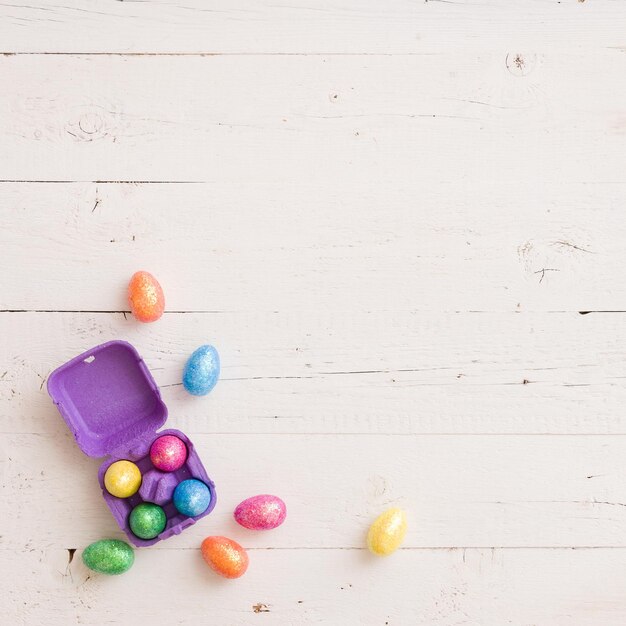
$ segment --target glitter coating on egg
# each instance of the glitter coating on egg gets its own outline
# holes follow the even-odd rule
[[[371,525],[367,537],[367,544],[370,551],[375,554],[381,556],[386,556],[394,552],[401,544],[404,539],[407,528],[406,514],[400,508],[392,508],[382,513]]]
[[[196,479],[188,479],[179,483],[174,491],[173,498],[174,505],[178,512],[189,517],[194,517],[202,514],[208,507],[211,501],[211,494],[207,485],[201,481]]]
[[[208,394],[214,387],[218,381],[220,370],[220,359],[217,351],[212,345],[203,345],[194,351],[188,360],[184,368],[183,375],[183,386],[190,394],[200,396]]]
[[[121,460],[113,463],[108,467],[104,476],[104,482],[106,490],[112,495],[121,498],[127,498],[133,495],[139,490],[142,480],[142,476],[138,466],[127,460]]]
[[[263,494],[248,498],[239,504],[234,511],[234,518],[241,526],[253,530],[268,530],[276,528],[284,522],[286,517],[286,506],[283,500],[275,496],[267,494]]]
[[[154,466],[158,469],[165,472],[171,472],[180,469],[184,464],[187,458],[187,449],[185,443],[179,438],[173,435],[165,435],[156,439],[153,443],[150,449],[150,458]]]
[[[232,579],[240,577],[245,573],[248,567],[249,561],[247,553],[243,547],[235,541],[223,536],[210,536],[205,539],[201,546],[202,555],[206,563],[218,574],[226,578]]]
[[[128,297],[132,313],[138,321],[146,323],[155,321],[159,319],[163,313],[165,306],[165,301],[163,291],[157,279],[151,274],[145,271],[138,271],[131,278],[128,288]]]
[[[131,512],[129,518],[129,525],[132,531],[137,537],[147,540],[157,537],[165,528],[167,519],[164,510],[156,504],[144,502],[136,506]]]
[[[130,545],[123,541],[111,539],[103,539],[89,545],[82,553],[82,559],[86,567],[96,572],[111,575],[118,575],[128,571],[134,562],[134,550]]]

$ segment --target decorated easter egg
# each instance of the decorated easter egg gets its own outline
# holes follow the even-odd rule
[[[253,530],[267,530],[275,528],[282,524],[286,517],[286,506],[283,500],[273,495],[264,494],[251,497],[245,500],[238,505],[234,512],[234,518],[238,523],[246,528]]]
[[[145,271],[138,271],[131,278],[128,288],[128,296],[131,310],[136,319],[141,322],[153,322],[159,319],[163,313],[165,307],[165,303],[163,291],[157,279],[151,274]]]
[[[401,544],[404,539],[407,528],[406,515],[400,508],[391,508],[380,515],[373,523],[369,529],[367,537],[367,544],[370,551],[375,554],[381,556],[386,556],[394,552]]]
[[[202,542],[201,549],[202,555],[205,561],[215,572],[224,577],[232,579],[240,577],[245,573],[248,567],[249,561],[247,553],[243,547],[233,540],[222,536],[209,536]]]
[[[129,518],[129,524],[132,532],[138,537],[142,539],[147,540],[155,538],[165,529],[166,523],[166,516],[164,510],[156,504],[144,502],[136,506],[131,512]]]
[[[150,457],[154,466],[161,471],[170,472],[180,469],[185,463],[187,456],[187,449],[185,444],[180,438],[173,435],[165,435],[156,439],[153,443],[150,450]]]
[[[134,550],[130,545],[122,541],[113,539],[104,539],[91,544],[83,551],[82,558],[85,565],[90,569],[96,572],[112,575],[122,574],[130,569],[134,562]]]
[[[220,362],[217,350],[212,345],[203,345],[194,351],[188,360],[184,368],[183,375],[183,384],[185,388],[190,394],[199,396],[208,394],[217,383],[220,371]]]
[[[137,465],[127,460],[122,460],[112,463],[107,469],[104,476],[104,484],[107,491],[112,495],[121,498],[127,498],[133,495],[139,490],[142,479],[141,473]]]
[[[200,515],[207,509],[211,501],[211,494],[207,485],[201,481],[196,479],[188,479],[179,483],[175,489],[173,495],[173,502],[175,507],[179,513],[192,517]]]

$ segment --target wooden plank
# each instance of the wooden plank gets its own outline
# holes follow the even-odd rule
[[[487,626],[540,624],[544,626],[565,626],[574,622],[581,626],[622,626],[626,605],[619,573],[626,567],[626,550],[484,550],[402,551],[383,561],[359,551],[307,550],[251,551],[249,572],[236,582],[219,579],[204,566],[196,550],[139,550],[132,571],[119,578],[90,574],[80,561],[80,547],[69,566],[67,549],[59,544],[49,550],[36,546],[17,560],[5,551],[0,551],[1,576],[6,590],[4,609],[10,623],[43,623],[55,626],[77,623],[102,624],[162,621],[164,615],[175,615],[176,623],[186,626],[217,620],[235,626],[260,623],[280,626],[300,624],[427,624],[437,626],[464,624]],[[136,600],[128,597],[130,587]]]
[[[626,507],[623,502],[623,476],[626,469],[626,437],[611,436],[499,436],[281,435],[206,435],[187,430],[217,487],[218,503],[215,512],[174,539],[156,545],[151,549],[195,548],[207,534],[227,534],[251,548],[363,548],[365,534],[372,519],[391,505],[405,508],[410,521],[405,547],[625,547]],[[83,456],[68,430],[59,436],[5,435],[2,439],[2,498],[13,506],[3,522],[2,549],[17,551],[83,546],[103,536],[123,537],[101,496],[96,477],[99,461]],[[246,497],[263,492],[281,495],[289,507],[288,521],[273,533],[255,533],[239,528],[232,519],[233,508]]]
[[[125,310],[125,285],[136,269],[149,269],[163,282],[169,311],[429,311],[579,311],[624,309],[626,282],[621,268],[626,264],[626,225],[622,214],[626,185],[520,181],[513,183],[484,180],[444,183],[410,178],[396,185],[363,184],[334,179],[318,184],[312,181],[216,182],[203,184],[0,184],[0,253],[4,269],[0,299],[0,309]]]
[[[0,59],[0,80],[14,87],[0,93],[0,131],[3,141],[0,163],[1,179],[34,180],[89,180],[214,181],[234,187],[273,183],[301,190],[303,185],[340,189],[347,197],[403,187],[410,181],[450,183],[452,197],[475,184],[510,183],[511,197],[521,189],[541,187],[545,182],[614,182],[623,180],[626,91],[607,77],[625,74],[626,56],[619,50],[529,55],[507,67],[507,49],[486,54],[450,53],[433,56],[252,56],[166,57],[56,56],[5,56]],[[421,197],[412,197],[411,209],[420,206]]]
[[[152,372],[171,411],[171,423],[189,432],[208,433],[626,433],[624,379],[626,331],[621,314],[412,314],[408,313],[330,314],[260,314],[222,313],[167,314],[159,322],[149,326],[137,323],[130,315],[63,313],[0,313],[0,334],[3,338],[3,365],[0,369],[0,432],[62,436],[66,431],[46,392],[45,381],[50,372],[68,359],[106,340],[125,339],[136,345]],[[208,341],[218,346],[222,361],[222,380],[207,398],[192,398],[181,386],[182,367],[194,348]]]
[[[624,45],[623,24],[626,14],[623,3],[601,0],[585,3],[523,0],[513,3],[496,0],[473,0],[466,2],[416,2],[396,0],[382,4],[371,0],[349,3],[332,0],[314,4],[305,0],[292,0],[278,4],[265,0],[213,0],[208,7],[203,0],[122,2],[115,3],[96,0],[86,5],[78,0],[65,0],[62,5],[52,0],[14,0],[0,6],[2,52],[78,52],[293,53],[420,53],[482,47],[515,48],[521,44],[537,49]]]
[[[471,0],[464,2],[319,3],[179,0],[135,2],[17,0],[0,5],[0,134],[0,257],[3,273],[0,295],[0,494],[3,500],[0,563],[6,619],[13,624],[121,624],[169,620],[183,624],[338,624],[623,625],[624,507],[624,333],[622,315],[578,312],[624,309],[624,135],[625,3]],[[137,344],[163,389],[172,425],[190,434],[219,490],[216,513],[176,538],[138,553],[134,570],[120,579],[90,576],[80,562],[81,548],[101,536],[122,536],[100,496],[95,477],[100,462],[83,456],[45,393],[50,370],[85,348],[117,337]],[[158,324],[143,327],[124,314],[126,280],[140,266],[156,272],[166,288],[168,312]],[[240,582],[221,581],[205,569],[196,550],[204,535],[231,534],[250,550],[252,568]],[[218,345],[224,364],[222,381],[208,399],[189,398],[179,385],[182,363],[193,347],[208,340]],[[250,533],[236,526],[230,514],[240,499],[267,490],[285,497],[290,510],[286,525],[270,533]],[[406,508],[411,524],[405,547],[389,560],[373,559],[363,547],[367,525],[391,504]]]

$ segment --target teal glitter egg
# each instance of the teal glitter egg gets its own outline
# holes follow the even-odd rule
[[[130,545],[120,540],[108,539],[104,539],[91,544],[83,551],[82,558],[85,565],[90,569],[96,572],[111,575],[117,575],[128,571],[134,562],[134,550]]]
[[[211,501],[211,494],[209,489],[206,484],[199,480],[195,479],[187,479],[178,484],[173,494],[173,502],[175,507],[181,514],[193,517],[201,515],[208,507]]]
[[[190,394],[200,396],[208,394],[216,384],[218,380],[220,371],[220,359],[217,351],[212,345],[203,345],[194,351],[186,363],[183,373],[183,386]]]
[[[130,512],[129,523],[132,532],[138,537],[145,540],[156,538],[165,528],[167,519],[164,510],[158,505],[151,503],[141,503]]]

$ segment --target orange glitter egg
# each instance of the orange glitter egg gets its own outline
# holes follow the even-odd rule
[[[240,577],[246,572],[249,562],[248,556],[244,548],[235,541],[223,536],[210,536],[203,541],[201,547],[202,555],[207,564],[217,573],[226,578],[232,579]]]
[[[142,322],[153,322],[159,319],[163,313],[165,306],[165,301],[163,291],[157,279],[151,274],[145,271],[138,271],[131,278],[128,289],[128,296],[131,310],[136,319]]]

